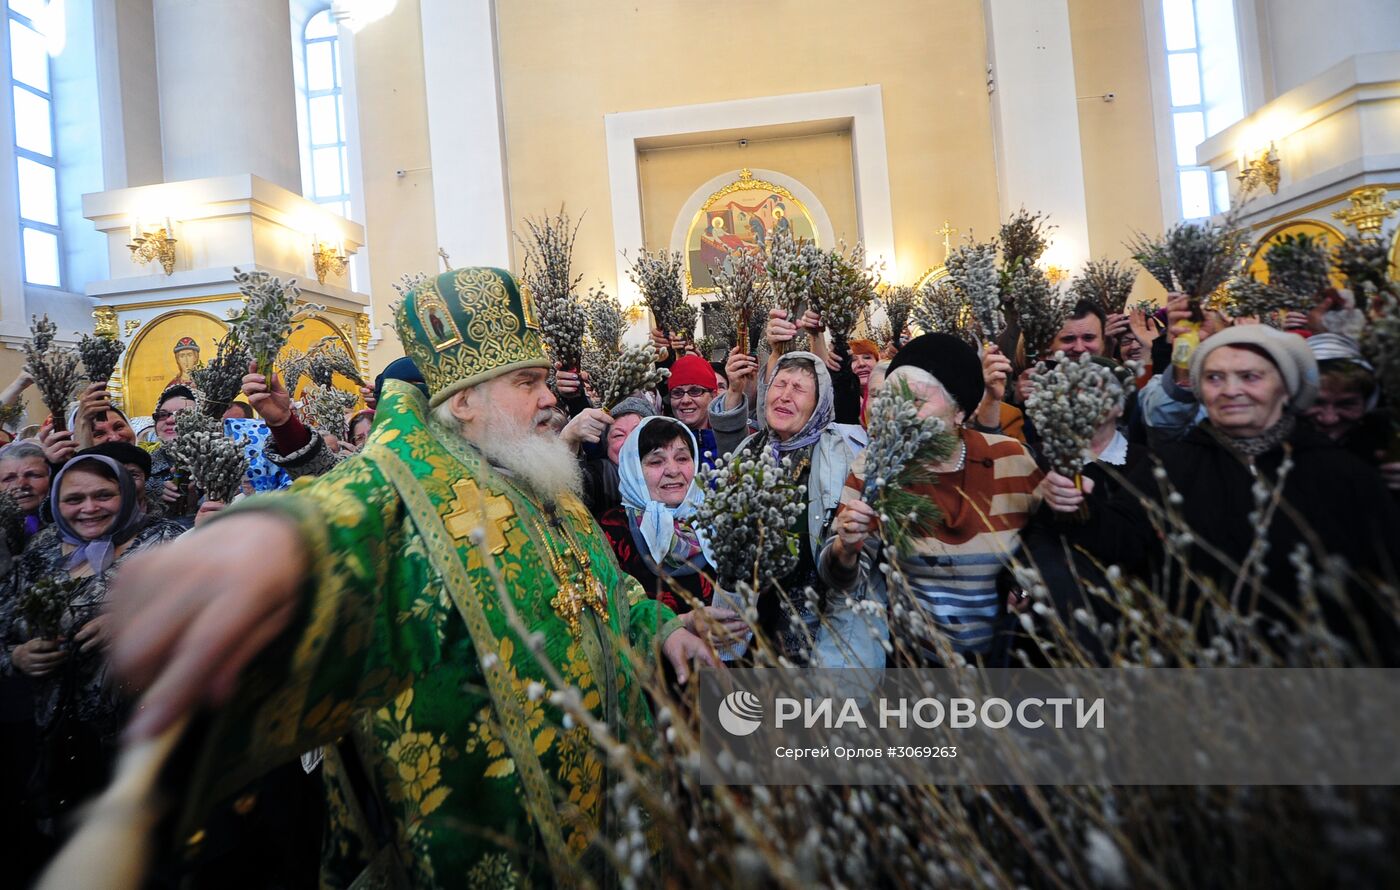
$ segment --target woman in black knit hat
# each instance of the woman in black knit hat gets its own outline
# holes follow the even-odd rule
[[[1039,505],[1038,485],[1043,476],[1023,444],[1011,438],[966,428],[984,393],[982,365],[975,350],[957,337],[929,333],[910,342],[892,360],[886,383],[902,381],[921,402],[921,412],[942,418],[959,440],[950,457],[931,467],[938,482],[910,489],[934,502],[945,518],[933,534],[914,539],[908,555],[881,554],[875,512],[860,500],[864,482],[864,459],[857,458],[842,497],[842,504],[818,563],[823,578],[834,590],[849,592],[851,600],[873,600],[886,609],[848,609],[832,617],[817,649],[822,664],[875,667],[884,662],[883,641],[888,635],[908,663],[941,663],[950,652],[985,657],[991,652],[996,629],[1006,611],[1003,574],[1020,546],[1019,534]],[[873,569],[884,561],[897,565],[902,581],[890,590],[884,573]],[[886,631],[886,617],[899,616]]]

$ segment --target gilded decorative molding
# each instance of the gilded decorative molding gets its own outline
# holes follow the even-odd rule
[[[772,191],[787,200],[800,201],[786,188],[766,180],[753,179],[752,171],[748,168],[742,168],[738,179],[726,185],[711,195],[702,206],[707,208],[716,201],[721,198],[739,191],[750,190],[763,190]]]
[[[945,265],[940,264],[925,271],[916,281],[914,287],[917,289],[929,282],[941,279],[948,276],[948,272]]]
[[[240,294],[236,293],[204,296],[193,296],[151,301],[127,303],[120,306],[120,311],[125,312],[148,309],[182,307],[199,304],[241,299]]]
[[[357,353],[362,376],[369,379],[369,359],[368,354],[371,337],[371,322],[367,313],[357,313],[354,319],[354,338],[358,348]]]
[[[124,322],[123,328],[125,337],[129,339],[142,325],[142,321],[138,319],[129,319]]]
[[[1400,199],[1384,200],[1388,190],[1385,186],[1370,186],[1356,189],[1347,196],[1351,207],[1333,212],[1332,217],[1353,227],[1360,235],[1379,234],[1385,221],[1396,214],[1400,207]]]
[[[95,336],[115,339],[119,337],[119,331],[117,321],[117,310],[110,306],[98,306],[93,310],[92,315],[95,320],[94,329]]]

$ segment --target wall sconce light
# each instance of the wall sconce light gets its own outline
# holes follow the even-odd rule
[[[173,224],[168,216],[161,224],[154,226],[136,221],[131,224],[129,249],[134,263],[138,265],[146,265],[155,260],[159,261],[166,275],[171,275],[174,269],[176,240],[173,236]]]
[[[1262,152],[1252,160],[1242,161],[1241,172],[1237,177],[1242,194],[1247,194],[1262,186],[1267,187],[1271,194],[1277,194],[1280,182],[1280,163],[1278,154],[1272,141],[1266,151]]]
[[[313,237],[312,259],[315,272],[318,283],[324,284],[328,273],[333,273],[337,276],[344,275],[348,263],[348,259],[337,244],[320,240]]]
[[[1050,265],[1045,268],[1045,274],[1047,279],[1051,285],[1058,285],[1070,277],[1070,273],[1069,269],[1056,265]]]

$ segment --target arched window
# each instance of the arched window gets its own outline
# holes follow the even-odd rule
[[[309,158],[309,178],[303,185],[306,196],[346,217],[350,216],[350,195],[343,85],[337,28],[328,7],[312,15],[307,22],[302,37],[305,81],[306,123],[305,136]]]
[[[32,285],[58,287],[62,286],[57,151],[55,137],[52,80],[48,41],[41,24],[47,8],[44,0],[8,0],[7,17],[13,109],[15,170],[17,183],[21,242],[25,283]]]
[[[1229,208],[1228,180],[1224,171],[1211,172],[1208,167],[1196,165],[1196,147],[1204,140],[1239,120],[1244,114],[1243,88],[1233,0],[1161,0],[1171,112],[1171,123],[1180,219],[1206,218]]]

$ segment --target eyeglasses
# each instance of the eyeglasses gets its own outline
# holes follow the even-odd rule
[[[175,416],[180,412],[175,412],[167,411],[162,409],[154,412],[151,416],[153,421],[157,423]],[[183,412],[191,409],[182,409]]]
[[[673,399],[681,399],[685,398],[698,399],[707,394],[713,393],[713,390],[697,386],[678,388],[670,390],[671,395]]]

